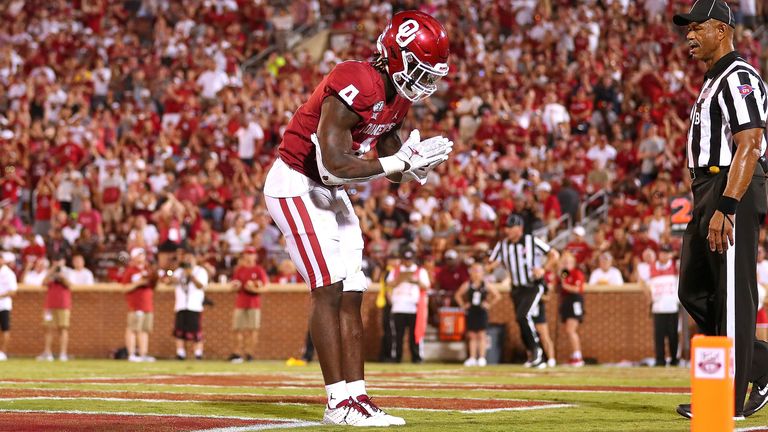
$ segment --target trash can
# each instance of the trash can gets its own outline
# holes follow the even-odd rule
[[[505,324],[490,324],[487,329],[486,333],[487,343],[486,359],[488,364],[498,364],[502,362],[504,349],[505,333]]]

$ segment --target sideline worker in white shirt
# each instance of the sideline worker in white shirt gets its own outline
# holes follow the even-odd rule
[[[669,245],[662,245],[659,252],[659,259],[650,266],[649,279],[645,282],[651,302],[651,311],[653,315],[654,325],[655,366],[662,367],[667,365],[665,353],[665,339],[668,344],[670,362],[670,366],[675,366],[679,363],[678,354],[678,344],[679,340],[678,331],[679,316],[678,283],[679,273],[677,264],[673,259],[673,248]]]
[[[202,267],[197,265],[196,257],[192,251],[186,251],[176,271],[168,270],[163,282],[175,286],[175,317],[174,336],[176,340],[176,358],[180,360],[187,359],[185,342],[193,342],[194,355],[197,360],[202,359],[203,353],[203,337],[200,318],[203,310],[203,304],[205,295],[204,291],[208,284],[208,272]]]
[[[10,267],[15,261],[15,256],[9,252],[2,252],[0,255],[0,331],[2,335],[0,342],[0,361],[8,360],[6,353],[10,339],[10,312],[12,308],[12,301],[11,297],[14,296],[18,288],[16,275]]]
[[[431,285],[428,272],[416,264],[414,250],[407,248],[402,252],[402,263],[387,275],[386,284],[392,288],[390,296],[392,319],[395,331],[396,355],[395,361],[400,363],[402,359],[404,338],[408,329],[411,357],[412,363],[421,363],[421,346],[417,344],[415,335],[418,305],[419,300],[422,290],[428,290]]]

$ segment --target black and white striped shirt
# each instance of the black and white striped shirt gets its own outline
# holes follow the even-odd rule
[[[705,81],[697,100],[691,111],[687,145],[688,167],[693,168],[716,166],[730,166],[735,149],[734,135],[741,131],[754,128],[765,129],[768,112],[768,99],[766,93],[766,85],[756,70],[734,51],[719,59],[705,75]],[[760,154],[766,153],[766,137],[764,133]]]
[[[529,234],[524,234],[518,242],[513,242],[507,239],[503,239],[497,243],[491,253],[490,257],[491,261],[500,261],[505,268],[510,274],[512,286],[515,287],[533,284],[535,278],[533,274],[533,269],[542,266],[544,256],[552,249],[547,243]]]

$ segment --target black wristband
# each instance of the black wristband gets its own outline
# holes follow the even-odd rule
[[[722,196],[719,201],[718,205],[717,210],[724,214],[729,215],[735,214],[739,201],[734,198],[726,196]]]

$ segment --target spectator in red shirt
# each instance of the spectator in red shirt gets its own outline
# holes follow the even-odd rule
[[[123,273],[121,282],[127,285],[126,301],[128,306],[127,325],[125,339],[128,355],[128,362],[153,362],[155,358],[148,355],[149,334],[153,332],[153,299],[157,276],[147,263],[145,250],[141,248],[136,248],[130,251],[131,261]],[[138,343],[138,356],[137,353],[137,341]]]
[[[52,346],[55,331],[59,334],[60,352],[59,361],[68,361],[67,349],[68,345],[68,329],[70,325],[70,313],[72,302],[70,284],[66,277],[65,258],[57,257],[53,262],[44,280],[44,284],[47,288],[44,309],[44,324],[46,328],[43,353],[36,359],[44,361],[53,361]]]
[[[41,179],[35,192],[34,207],[34,232],[40,235],[47,236],[51,227],[51,222],[55,206],[53,193],[55,188],[50,178],[47,176]]]
[[[536,188],[538,201],[543,205],[543,219],[545,222],[551,222],[559,218],[562,213],[560,205],[556,195],[552,194],[552,186],[547,182],[542,182]]]
[[[571,366],[580,367],[584,365],[581,349],[580,338],[578,332],[579,324],[583,321],[584,311],[584,303],[583,294],[586,278],[584,274],[576,265],[576,260],[573,254],[566,252],[561,259],[561,290],[560,310],[561,320],[565,323],[565,327],[572,350],[571,358],[569,362]]]
[[[472,218],[464,224],[463,228],[464,232],[464,244],[469,245],[474,245],[482,242],[491,243],[496,233],[495,225],[494,222],[483,218],[482,208],[478,206],[472,210]]]
[[[238,289],[233,319],[233,329],[235,333],[235,349],[229,360],[233,363],[242,363],[244,358],[251,361],[255,352],[258,340],[258,331],[261,321],[261,304],[260,293],[268,281],[266,272],[256,261],[257,250],[253,247],[248,247],[244,251],[239,263],[234,271],[232,285]],[[250,350],[245,346],[250,344]]]
[[[289,284],[300,283],[302,279],[295,267],[290,259],[285,259],[280,262],[277,266],[278,273],[272,278],[272,282],[279,284]]]
[[[121,222],[123,217],[123,209],[122,204],[123,196],[126,190],[126,184],[122,175],[119,171],[116,163],[111,162],[107,164],[107,174],[100,184],[101,199],[103,216],[103,222],[107,227],[107,232],[114,233]]]
[[[198,181],[197,175],[193,174],[189,174],[183,178],[181,185],[176,193],[176,197],[180,202],[188,201],[197,206],[204,201],[206,194],[205,190],[201,184]]]
[[[583,269],[590,265],[592,259],[593,249],[585,239],[586,231],[582,226],[576,226],[573,230],[569,243],[565,246],[564,251],[570,252],[576,258],[577,266]]]
[[[632,234],[632,249],[633,259],[635,260],[634,264],[639,261],[643,251],[650,248],[655,252],[659,251],[659,244],[648,236],[648,227],[645,225],[640,225],[636,233]]]
[[[14,166],[5,166],[4,174],[0,180],[0,200],[8,200],[14,206],[18,205],[20,201],[20,189],[25,187],[25,181],[17,174]]]
[[[103,233],[102,217],[100,212],[92,207],[92,203],[88,198],[82,202],[82,206],[81,210],[78,214],[78,223],[89,230],[99,238],[103,238],[104,231]]]
[[[444,257],[443,264],[438,271],[436,279],[435,290],[444,291],[445,300],[444,305],[448,305],[453,300],[454,294],[465,281],[469,280],[469,275],[467,266],[459,260],[459,255],[455,250],[450,249],[445,252]]]

